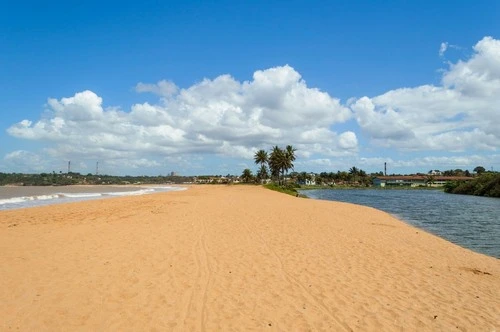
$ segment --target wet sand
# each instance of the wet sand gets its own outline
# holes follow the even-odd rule
[[[464,249],[402,222],[381,211],[351,204],[302,199],[251,186],[194,186],[185,191],[91,201],[0,212],[0,330],[72,331],[76,330],[145,331],[233,331],[237,330],[304,331],[313,330],[336,331],[436,331],[494,331],[500,329],[500,260]]]

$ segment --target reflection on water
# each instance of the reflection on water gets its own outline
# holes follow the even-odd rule
[[[415,226],[419,227],[461,246],[495,257],[500,259],[500,199],[494,198],[447,194],[438,190],[397,190],[353,189],[345,190],[325,189],[323,190],[309,190],[301,192],[311,198],[346,202],[373,207],[387,212]]]

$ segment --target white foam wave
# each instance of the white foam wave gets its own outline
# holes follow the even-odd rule
[[[102,193],[60,193],[61,196],[71,198],[86,198],[97,197],[101,197],[102,195]]]
[[[37,206],[51,204],[54,202],[71,202],[83,200],[98,199],[98,198],[128,196],[135,196],[161,192],[185,190],[185,187],[161,186],[149,187],[137,190],[113,192],[107,192],[87,193],[83,192],[77,193],[68,193],[62,192],[54,194],[49,194],[29,196],[15,197],[3,199],[0,199],[0,210],[18,208]]]
[[[60,198],[61,197],[57,194],[51,194],[47,195],[41,195],[35,196],[34,200],[48,200]]]
[[[111,192],[103,193],[103,195],[118,196],[128,196],[143,195],[149,193],[155,192],[155,190],[153,189],[143,189],[141,190],[131,191],[115,192]]]
[[[22,203],[27,201],[26,197],[13,197],[15,198],[1,199],[0,200],[0,205],[13,204]]]
[[[42,201],[56,199],[60,197],[58,194],[52,194],[50,195],[46,195],[28,196],[16,197],[5,199],[0,199],[0,205],[15,204],[19,204],[28,202],[33,201]]]

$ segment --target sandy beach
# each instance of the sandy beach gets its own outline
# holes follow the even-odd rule
[[[55,205],[18,210],[0,211],[0,330],[45,331],[311,331],[500,331],[500,260],[467,250],[404,223],[381,211],[357,205],[298,198],[251,186],[193,186],[184,191]]]

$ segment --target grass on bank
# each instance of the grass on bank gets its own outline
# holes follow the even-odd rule
[[[300,193],[296,189],[301,187],[300,186],[296,187],[298,186],[294,184],[280,185],[278,185],[274,183],[264,184],[263,186],[268,189],[279,192],[298,197],[302,197],[305,198],[308,197]]]
[[[404,186],[393,186],[385,187],[365,186],[341,185],[314,185],[302,186],[295,183],[289,183],[285,185],[279,185],[275,183],[270,183],[263,185],[265,188],[279,192],[298,197],[308,198],[308,196],[299,192],[298,189],[302,191],[313,190],[329,189],[342,190],[354,190],[352,189],[361,190],[365,189],[386,190],[443,190],[443,187],[420,186],[416,187]]]

